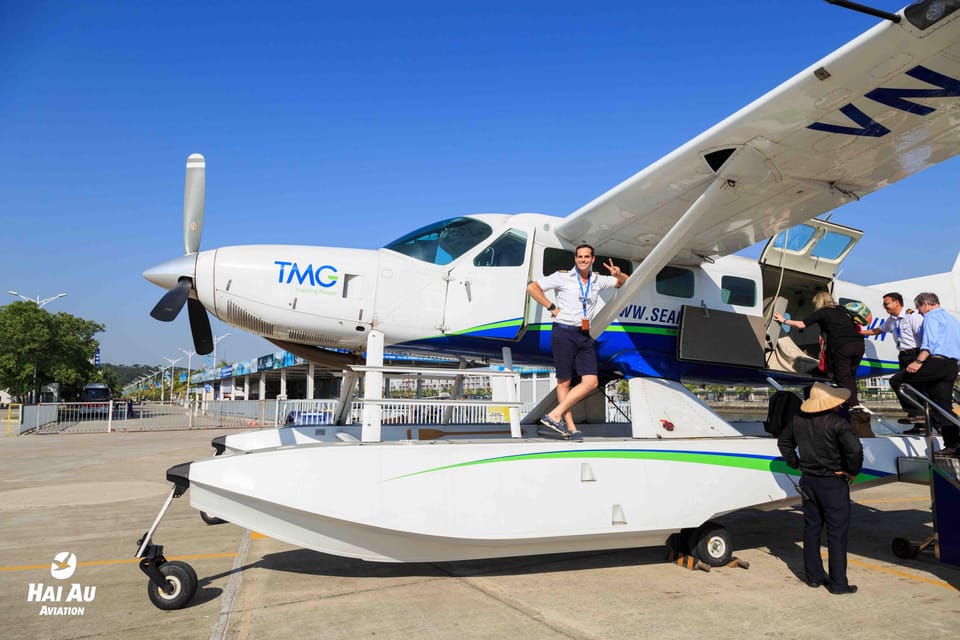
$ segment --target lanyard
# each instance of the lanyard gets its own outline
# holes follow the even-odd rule
[[[592,272],[588,272],[586,291],[584,289],[582,281],[578,272],[576,276],[580,287],[583,316],[585,319],[587,316],[587,299],[590,289]]]

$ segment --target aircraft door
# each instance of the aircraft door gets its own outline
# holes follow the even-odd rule
[[[520,336],[525,325],[526,286],[529,279],[533,242],[533,232],[512,228],[506,230],[472,256],[461,261],[448,272],[447,293],[444,310],[443,332],[448,335],[466,334],[470,336],[513,340]]]

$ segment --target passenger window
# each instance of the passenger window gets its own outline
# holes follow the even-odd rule
[[[756,302],[756,284],[754,280],[733,276],[723,276],[721,280],[721,300],[725,303],[738,306],[754,306]]]
[[[545,248],[543,256],[542,275],[546,276],[554,273],[559,270],[567,270],[575,268],[575,252],[566,250],[554,248]],[[632,264],[630,260],[619,258],[614,258],[597,254],[594,264],[594,272],[603,275],[608,275],[608,270],[602,265],[612,260],[627,275],[632,274]]]
[[[526,250],[527,235],[522,231],[511,229],[503,234],[477,255],[473,262],[475,266],[483,267],[512,266],[523,266]]]
[[[656,289],[657,293],[674,297],[687,298],[692,298],[694,295],[695,279],[693,271],[686,269],[668,266],[662,269],[658,274],[656,278]]]
[[[773,246],[777,248],[798,252],[804,248],[814,234],[815,230],[811,225],[801,224],[782,232],[776,236]]]
[[[813,257],[823,258],[827,260],[834,260],[838,259],[854,240],[848,236],[830,231],[829,230],[821,240],[817,242],[810,254]]]

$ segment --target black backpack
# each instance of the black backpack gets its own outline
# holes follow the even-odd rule
[[[799,414],[802,401],[796,394],[790,391],[783,390],[775,392],[771,397],[769,402],[767,419],[764,422],[764,427],[766,431],[777,438],[783,430],[795,416]]]

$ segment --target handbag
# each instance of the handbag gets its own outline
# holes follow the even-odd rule
[[[821,335],[819,339],[820,350],[819,359],[818,370],[824,373],[829,373],[829,364],[827,358],[824,338]]]

